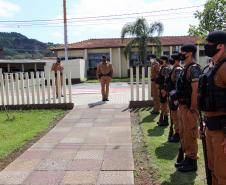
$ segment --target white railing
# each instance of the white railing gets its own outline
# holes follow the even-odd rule
[[[148,69],[148,76],[149,77],[145,78],[145,67],[142,67],[141,70],[141,80],[140,77],[140,68],[138,67],[136,67],[135,76],[134,78],[134,70],[131,66],[130,71],[130,78],[131,96],[131,101],[146,101],[151,100],[151,80],[150,78],[151,74],[151,70],[149,66]],[[134,83],[135,81],[135,85]],[[135,98],[136,96],[136,100]]]
[[[71,103],[72,101],[71,75],[71,73],[63,73],[62,76],[63,80],[62,85],[58,85],[58,89],[56,86],[56,80],[57,84],[61,84],[61,75],[58,71],[56,77],[54,72],[49,73],[39,72],[34,73],[33,71],[29,73],[0,73],[0,105],[19,105],[42,104],[48,104],[67,103]],[[57,98],[56,94],[60,95]],[[68,84],[65,83],[68,81]]]

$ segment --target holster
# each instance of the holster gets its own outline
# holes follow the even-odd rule
[[[166,103],[167,101],[167,96],[163,97],[161,94],[161,91],[160,93],[160,103]]]
[[[222,115],[224,116],[217,116],[205,118],[204,121],[206,125],[206,127],[210,130],[214,131],[215,130],[223,131],[226,135],[226,115]]]

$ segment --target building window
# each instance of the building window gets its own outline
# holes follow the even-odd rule
[[[102,57],[104,54],[107,58],[109,62],[110,54],[108,53],[90,53],[89,55],[88,53],[89,68],[89,69],[93,69],[96,68]]]
[[[87,74],[88,78],[95,78],[96,76],[96,72],[97,66],[100,62],[102,58],[103,54],[104,55],[106,56],[108,61],[111,61],[109,60],[110,58],[110,54],[108,53],[89,53],[88,56],[88,69]]]
[[[205,51],[203,50],[199,50],[199,56],[201,57],[206,56],[205,53]]]
[[[165,55],[169,56],[170,54],[170,52],[168,51],[163,51],[163,55]]]

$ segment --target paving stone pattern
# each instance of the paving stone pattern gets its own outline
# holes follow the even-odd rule
[[[133,174],[134,166],[132,149],[130,115],[126,105],[118,105],[106,104],[104,105],[94,106],[91,108],[75,108],[63,119],[46,135],[42,138],[18,158],[2,171],[0,173],[0,185],[134,185],[134,179]]]

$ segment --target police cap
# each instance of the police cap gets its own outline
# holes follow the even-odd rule
[[[61,60],[58,56],[56,60],[57,62],[61,62]]]
[[[160,59],[165,61],[168,62],[169,61],[169,57],[165,55],[162,55],[160,58]]]
[[[209,42],[216,44],[225,44],[226,42],[226,32],[222,31],[212,31],[214,32],[210,32],[207,37],[206,40]]]
[[[181,47],[181,51],[186,52],[193,52],[191,53],[195,54],[197,50],[197,47],[193,44],[185,44]]]
[[[148,58],[151,59],[155,59],[156,57],[156,55],[152,54],[148,55]]]
[[[180,60],[180,54],[178,53],[173,53],[171,56],[172,59],[175,60]]]

